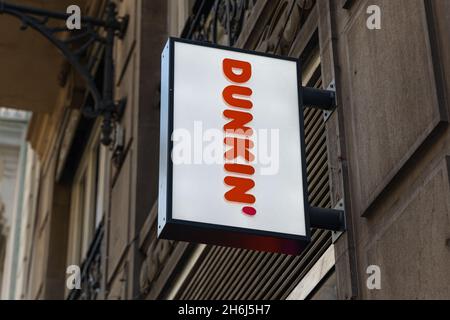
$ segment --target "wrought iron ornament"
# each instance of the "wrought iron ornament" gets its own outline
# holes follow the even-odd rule
[[[97,229],[96,233],[90,247],[86,258],[81,267],[81,289],[74,289],[70,291],[67,300],[96,300],[100,298],[101,291],[103,290],[102,285],[102,279],[103,275],[102,270],[102,245],[105,231],[104,222],[102,222]]]
[[[220,44],[230,46],[234,46],[240,34],[247,15],[249,14],[257,0],[203,0],[198,1],[194,10],[195,14],[190,18],[182,35],[183,38]]]
[[[8,14],[17,18],[22,22],[21,30],[34,29],[52,43],[64,56],[85,82],[88,91],[93,101],[94,106],[84,106],[82,111],[85,116],[90,117],[103,116],[102,133],[101,142],[107,146],[111,144],[115,123],[120,117],[127,102],[123,99],[117,102],[114,99],[114,69],[113,52],[115,37],[123,38],[128,22],[128,17],[118,18],[115,2],[108,1],[104,19],[82,16],[81,20],[82,24],[81,30],[69,30],[66,25],[59,27],[53,27],[49,25],[49,21],[56,20],[67,21],[71,14],[58,12],[31,7],[12,4],[0,0],[0,14]],[[103,48],[104,60],[103,88],[98,87],[92,70],[95,64],[95,59],[86,59],[86,54],[97,42]]]

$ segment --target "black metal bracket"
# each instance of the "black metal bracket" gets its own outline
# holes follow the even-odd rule
[[[21,30],[25,30],[29,27],[37,31],[54,45],[64,56],[85,82],[87,89],[93,100],[95,106],[83,106],[83,114],[88,117],[103,117],[102,134],[101,142],[105,145],[110,145],[112,141],[112,135],[116,121],[120,118],[126,100],[114,101],[114,71],[113,50],[116,37],[122,38],[127,28],[129,17],[117,18],[116,4],[108,0],[104,20],[86,16],[81,16],[82,30],[69,30],[66,25],[59,27],[53,27],[48,24],[51,19],[68,21],[70,14],[26,6],[11,4],[0,0],[0,14],[8,14],[21,20],[22,24]],[[96,43],[100,43],[104,48],[104,67],[103,88],[98,88],[92,71],[95,61],[85,61],[86,52]]]
[[[345,213],[343,210],[335,209],[329,209],[312,207],[309,212],[311,227],[316,228],[330,230],[336,232],[340,232],[345,231],[346,227],[345,218]],[[322,110],[329,116],[337,107],[336,98],[336,94],[334,90],[334,85],[330,84],[329,90],[325,90],[308,87],[302,87],[302,97],[304,106],[315,108]],[[327,120],[326,115],[324,120]]]
[[[336,95],[335,91],[330,90],[326,90],[308,87],[302,87],[303,104],[306,106],[315,108],[326,111],[333,111],[336,107]]]
[[[346,231],[345,213],[343,210],[331,209],[318,208],[312,207],[309,212],[310,214],[310,223],[312,228],[324,229],[334,231]]]

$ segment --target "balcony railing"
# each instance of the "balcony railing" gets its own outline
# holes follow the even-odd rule
[[[81,289],[75,289],[71,290],[68,296],[67,300],[97,300],[101,291],[102,275],[102,242],[104,235],[104,225],[102,222],[97,229],[86,258],[81,267]]]
[[[188,39],[203,41],[233,46],[241,33],[245,18],[257,0],[197,0],[193,9],[193,14],[188,20],[181,36]]]

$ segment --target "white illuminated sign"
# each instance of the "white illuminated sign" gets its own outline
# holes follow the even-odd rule
[[[299,68],[297,60],[170,38],[162,55],[161,112],[161,140],[158,230],[160,238],[216,244],[260,250],[295,254],[301,251],[309,240],[308,202],[306,196],[303,119],[299,87]]]

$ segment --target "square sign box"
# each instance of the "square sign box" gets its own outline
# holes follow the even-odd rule
[[[301,253],[310,240],[309,209],[307,192],[302,104],[300,90],[301,86],[299,62],[294,59],[185,40],[170,38],[162,54],[161,110],[160,162],[158,220],[158,237],[168,239],[218,245],[295,255]]]

